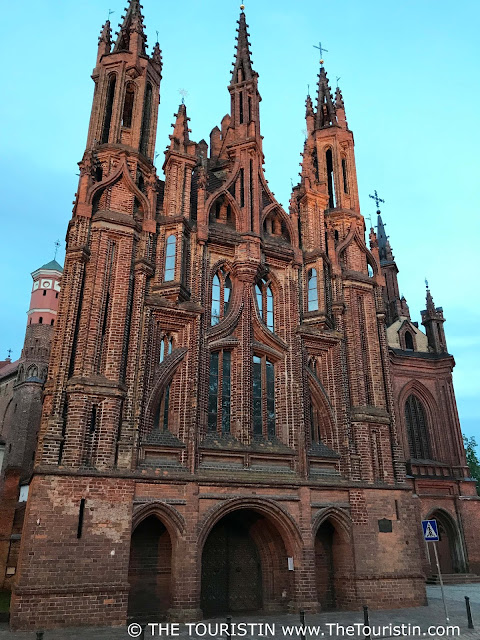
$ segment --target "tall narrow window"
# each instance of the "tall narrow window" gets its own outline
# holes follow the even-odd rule
[[[175,277],[175,267],[176,245],[176,236],[172,234],[168,237],[166,241],[165,264],[165,275],[164,279],[167,283],[167,281],[173,281]]]
[[[107,92],[107,97],[104,120],[102,135],[101,139],[102,143],[108,143],[111,123],[112,114],[116,83],[116,75],[112,74],[110,77]]]
[[[242,124],[244,120],[243,109],[243,99],[244,95],[243,91],[239,93],[239,123]]]
[[[209,431],[216,432],[220,430],[223,433],[230,433],[230,422],[231,410],[230,406],[231,398],[231,354],[229,351],[213,352],[210,357],[209,388],[208,419],[208,427]]]
[[[230,302],[232,287],[230,276],[221,268],[213,277],[212,284],[211,319],[211,324],[213,325],[217,324],[227,315]]]
[[[156,411],[154,419],[154,429],[157,429],[161,431],[168,431],[169,423],[170,395],[170,383],[166,388],[164,392],[161,400]]]
[[[406,350],[410,350],[412,351],[414,350],[414,346],[412,334],[408,331],[406,331],[405,334],[405,346]]]
[[[328,181],[329,206],[329,208],[335,208],[336,205],[335,200],[334,172],[333,163],[333,159],[332,150],[328,149],[326,153],[327,183]]]
[[[163,362],[165,355],[165,341],[166,340],[162,339],[160,345],[160,350],[159,361],[160,363]]]
[[[148,143],[150,135],[150,126],[152,106],[152,87],[150,83],[148,83],[146,88],[144,106],[143,113],[141,134],[140,145],[140,152],[147,156],[148,147]]]
[[[271,284],[266,282],[265,280],[262,280],[255,285],[255,292],[259,314],[265,324],[270,331],[274,332],[274,298]]]
[[[308,311],[313,311],[318,310],[318,296],[317,275],[317,270],[313,268],[308,271]]]
[[[126,86],[123,110],[122,121],[122,126],[126,128],[131,128],[132,122],[133,108],[134,102],[135,88],[133,83],[129,82]]]
[[[425,411],[422,403],[417,396],[412,394],[408,398],[405,405],[405,417],[408,443],[410,451],[410,456],[414,459],[431,459],[431,453],[428,432],[428,424],[426,418]]]
[[[342,167],[343,181],[344,193],[348,195],[348,190],[347,169],[347,163],[346,158],[342,158]]]
[[[317,443],[317,444],[321,442],[320,431],[320,426],[319,413],[317,409],[314,405],[312,400],[310,397],[310,411],[311,433],[311,440],[312,444]]]
[[[274,364],[265,357],[261,357],[254,355],[253,358],[252,383],[253,409],[253,432],[254,436],[270,439],[274,437],[276,433],[275,424],[275,385]]]

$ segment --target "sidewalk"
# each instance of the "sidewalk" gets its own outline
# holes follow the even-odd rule
[[[442,636],[438,635],[431,636],[426,633],[429,626],[446,626],[445,617],[439,586],[427,586],[429,606],[417,608],[376,611],[370,611],[370,625],[375,628],[387,625],[411,625],[410,630],[415,624],[420,627],[423,636],[407,635],[411,638],[438,638]],[[450,620],[448,624],[460,627],[460,638],[467,640],[480,640],[480,583],[466,585],[450,585],[445,587]],[[337,628],[337,624],[344,627],[358,623],[363,624],[363,611],[338,611],[306,616],[306,625],[322,626],[316,637],[333,638],[363,638],[363,634],[359,636],[357,630],[352,634]],[[130,640],[126,628],[90,628],[73,628],[45,631],[43,640]],[[245,640],[260,638],[260,623],[276,626],[274,636],[265,629],[263,637],[284,640],[289,637],[298,638],[295,632],[291,637],[283,632],[282,625],[296,625],[300,624],[298,615],[264,616],[258,615],[233,618],[232,623],[248,623],[257,625],[253,633],[239,633],[236,637]],[[205,627],[200,626],[199,633],[190,635],[185,625],[180,625],[180,634],[173,636],[161,635],[157,634],[152,636],[148,627],[145,633],[146,640],[154,637],[209,640],[217,636],[202,632]],[[6,624],[1,624],[0,629],[0,640],[36,640],[36,632],[10,632]],[[464,596],[470,597],[471,607],[475,630],[468,630]],[[379,633],[373,628],[372,640],[378,637],[392,637],[392,633]],[[226,619],[214,619],[198,624],[223,623]],[[458,637],[451,632],[447,637]]]

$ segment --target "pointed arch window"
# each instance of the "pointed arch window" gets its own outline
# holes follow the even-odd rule
[[[255,293],[259,314],[265,324],[270,331],[274,332],[275,325],[274,318],[274,297],[271,284],[262,279],[255,286]]]
[[[152,96],[153,92],[151,84],[147,83],[145,94],[144,107],[143,112],[141,133],[140,144],[140,152],[147,156],[150,129],[151,116],[152,108]]]
[[[313,268],[308,271],[308,311],[314,311],[318,310],[318,289],[317,272],[315,268]]]
[[[326,160],[327,178],[328,186],[329,204],[329,208],[336,208],[335,188],[333,158],[332,150],[329,148],[326,152]]]
[[[410,331],[406,331],[405,334],[405,346],[406,350],[414,351],[414,344],[412,335]]]
[[[271,439],[276,435],[275,416],[275,380],[274,365],[267,357],[254,355],[253,360],[252,382],[253,384],[253,435],[257,437],[263,437],[267,439]]]
[[[345,157],[343,157],[342,160],[342,168],[343,180],[344,194],[348,194],[348,186],[347,165],[347,161]]]
[[[175,277],[175,268],[176,246],[176,236],[173,234],[168,237],[166,241],[165,262],[165,272],[164,281],[173,281]]]
[[[128,82],[125,89],[125,94],[123,110],[122,119],[122,126],[126,128],[131,128],[132,122],[133,109],[135,93],[135,86],[132,82]]]
[[[211,319],[211,324],[216,325],[227,315],[231,298],[232,284],[229,274],[223,269],[219,269],[213,278],[212,283]]]
[[[231,351],[222,351],[212,353],[210,357],[209,384],[208,423],[208,430],[212,432],[230,433],[231,409]]]
[[[115,95],[116,79],[116,74],[111,74],[108,85],[107,92],[107,98],[105,112],[104,121],[101,140],[103,144],[108,143],[109,139],[113,105]]]
[[[320,417],[319,412],[317,408],[314,404],[312,398],[310,398],[310,412],[311,434],[311,444],[318,444],[322,442],[320,430]]]
[[[162,397],[157,409],[154,420],[154,429],[157,429],[161,431],[169,431],[170,401],[170,383],[165,389]]]
[[[408,398],[405,405],[405,418],[407,434],[407,438],[410,451],[411,458],[420,460],[431,459],[431,452],[428,433],[428,425],[425,410],[423,405],[419,398],[412,393]]]
[[[159,363],[162,363],[166,355],[170,355],[173,352],[174,338],[166,334],[161,337],[160,344]]]

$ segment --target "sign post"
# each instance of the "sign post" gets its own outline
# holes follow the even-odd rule
[[[440,541],[439,540],[437,520],[431,519],[433,520],[423,520],[422,523],[423,533],[424,539],[427,543],[430,542],[434,543],[433,546],[438,573],[441,589],[442,597],[445,613],[446,621],[449,622],[449,617],[446,602],[441,571],[440,567],[436,542]]]

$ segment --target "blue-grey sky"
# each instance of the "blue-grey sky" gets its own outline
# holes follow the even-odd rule
[[[480,3],[476,0],[461,0],[453,5],[448,0],[406,0],[399,2],[345,0],[341,3],[322,0],[251,0],[246,6],[255,69],[260,73],[261,113],[267,179],[281,204],[288,206],[291,180],[297,181],[303,139],[305,98],[308,84],[314,93],[318,70],[318,53],[313,47],[320,39],[327,49],[325,66],[333,88],[339,75],[349,124],[355,135],[358,180],[362,213],[367,217],[376,210],[368,196],[375,188],[385,200],[383,215],[400,272],[400,289],[407,298],[414,321],[424,306],[424,278],[428,278],[436,305],[444,307],[448,346],[456,361],[454,380],[463,431],[480,439],[478,362],[480,354],[478,164],[480,99],[478,25],[480,21]],[[78,163],[84,151],[93,91],[91,74],[95,61],[98,34],[111,8],[113,25],[119,22],[126,0],[25,0],[2,7],[3,97],[0,106],[2,153],[0,158],[2,303],[0,307],[0,360],[12,347],[14,359],[20,356],[31,289],[30,272],[53,257],[53,242],[60,237],[63,252],[65,233],[77,184]],[[206,138],[229,109],[228,86],[239,7],[233,0],[143,0],[146,30],[151,48],[158,32],[164,62],[157,144],[159,170],[182,88],[188,91],[186,101],[194,141]]]

